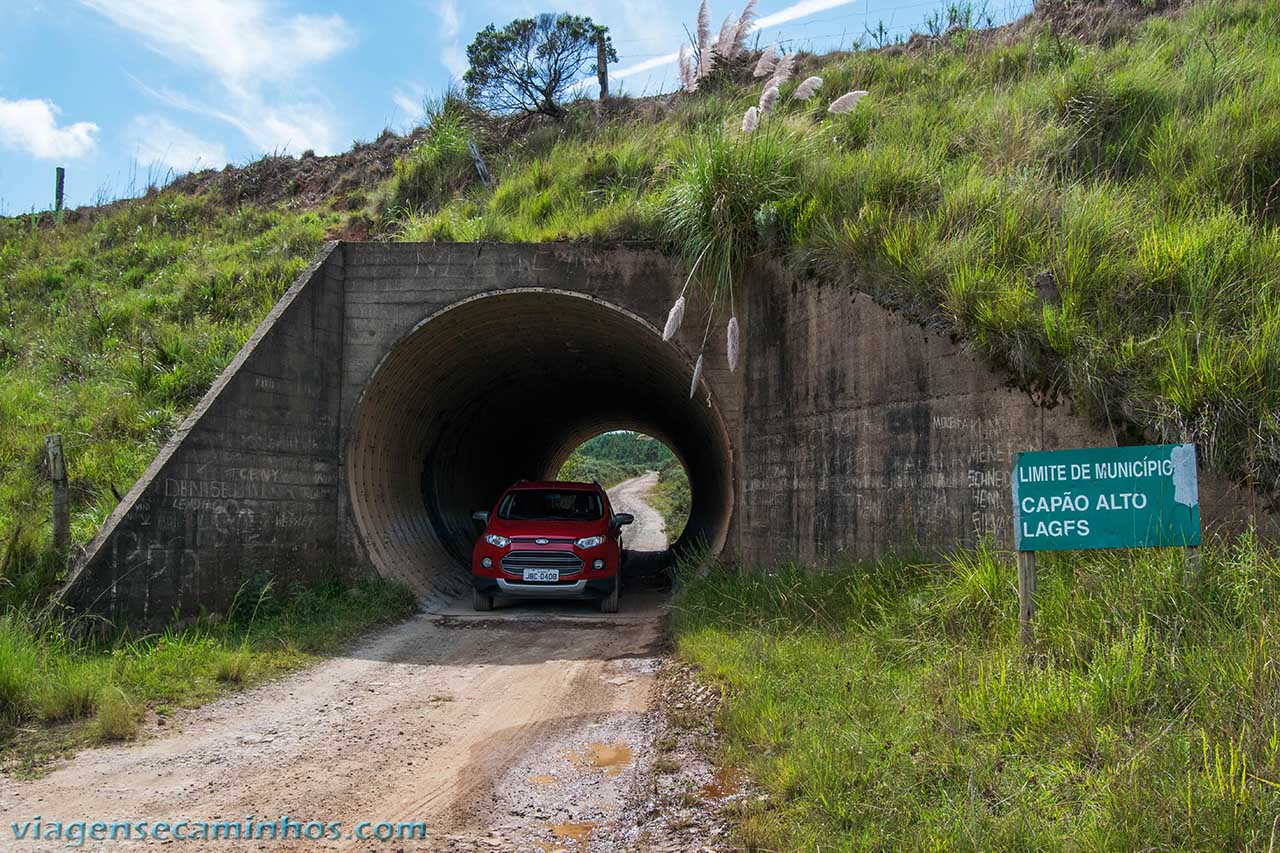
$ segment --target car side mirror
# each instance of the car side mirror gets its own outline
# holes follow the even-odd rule
[[[475,511],[472,515],[473,520],[486,524],[489,520],[490,514],[488,511]]]
[[[619,513],[614,516],[613,525],[618,528],[630,524],[634,522],[634,516],[629,513]]]

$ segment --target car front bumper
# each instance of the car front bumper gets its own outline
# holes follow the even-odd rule
[[[617,581],[615,577],[595,579],[580,579],[572,582],[556,583],[528,583],[500,578],[473,577],[473,582],[476,589],[483,593],[520,598],[568,598],[597,599],[610,595]]]

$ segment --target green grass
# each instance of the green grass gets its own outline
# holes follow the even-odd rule
[[[718,79],[695,94],[635,105],[608,120],[595,119],[588,105],[489,153],[496,189],[471,184],[445,203],[400,219],[395,232],[405,239],[477,240],[656,239],[687,261],[724,321],[746,260],[763,252],[780,256],[798,273],[870,291],[882,302],[949,331],[1037,394],[1069,393],[1087,414],[1134,437],[1195,441],[1217,469],[1273,490],[1280,480],[1280,228],[1280,20],[1262,0],[1206,0],[1171,16],[1149,18],[1132,37],[1101,46],[1058,39],[1042,22],[1005,41],[961,31],[922,51],[813,57],[804,72],[823,76],[822,95],[806,103],[790,100],[792,82],[754,136],[740,134],[741,114],[759,97],[758,85]],[[872,92],[851,114],[832,117],[824,109],[834,96],[855,87]]]
[[[195,707],[230,689],[251,685],[308,664],[373,627],[408,616],[416,606],[412,594],[402,586],[379,579],[355,583],[335,582],[278,596],[265,583],[223,622],[205,622],[144,637],[123,636],[105,644],[73,640],[64,624],[40,622],[15,609],[0,617],[0,768],[22,773],[37,772],[50,760],[87,744],[135,737],[145,708],[167,715],[179,707]]]
[[[678,460],[672,458],[659,469],[659,483],[649,492],[648,501],[662,516],[667,537],[670,542],[675,542],[683,532],[688,519],[691,506],[691,490],[687,474]]]
[[[1274,492],[1280,484],[1280,40],[1280,19],[1265,0],[1206,0],[1148,20],[1130,37],[1093,45],[1059,39],[1040,21],[999,39],[961,29],[921,50],[807,57],[800,72],[823,76],[821,95],[805,104],[791,99],[792,82],[754,136],[741,136],[741,116],[759,97],[757,81],[714,79],[695,94],[614,103],[602,116],[590,102],[573,105],[564,120],[513,131],[446,96],[432,109],[425,139],[375,194],[368,217],[381,238],[416,240],[655,240],[695,268],[696,295],[716,303],[720,322],[751,283],[738,278],[749,259],[770,254],[801,275],[860,290],[954,336],[1036,394],[1069,393],[1080,409],[1125,438],[1194,441],[1213,468]],[[223,206],[210,199],[165,192],[99,213],[93,221],[33,229],[28,218],[0,220],[0,605],[38,601],[58,582],[64,561],[49,552],[48,485],[41,472],[42,435],[58,430],[68,446],[75,544],[87,542],[158,449],[341,217],[329,212]],[[847,116],[826,114],[831,98],[854,87],[872,92]],[[473,137],[483,150],[495,184],[477,181],[465,141]]]
[[[818,573],[787,565],[768,571],[685,570],[673,622],[678,653],[725,689],[723,762],[745,768],[769,796],[737,807],[739,842],[770,850],[936,849],[1173,850],[1272,849],[1280,834],[1280,670],[1275,666],[1280,624],[1280,555],[1248,538],[1205,552],[1201,582],[1185,592],[1180,551],[1097,552],[1041,558],[1037,645],[1030,655],[1017,642],[1016,572],[1009,556],[985,550],[959,553],[941,563],[885,561]]]
[[[606,488],[649,471],[663,469],[672,464],[679,465],[670,449],[660,441],[633,431],[613,431],[592,437],[576,448],[563,464],[557,477],[562,480],[589,482],[596,481]]]
[[[228,210],[209,199],[167,193],[99,215],[92,223],[33,229],[27,219],[0,220],[0,607],[38,602],[61,576],[63,561],[49,552],[49,485],[42,472],[43,434],[61,432],[67,452],[74,543],[83,544],[93,536],[117,502],[113,490],[123,495],[321,244],[327,230],[338,222],[332,214],[246,208]]]

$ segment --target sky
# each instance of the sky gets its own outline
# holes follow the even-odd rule
[[[66,206],[73,207],[139,194],[150,184],[190,170],[246,163],[266,153],[340,153],[357,140],[375,139],[385,127],[404,131],[421,119],[424,99],[442,91],[466,70],[466,46],[481,28],[546,11],[582,13],[609,27],[620,61],[610,66],[610,89],[632,95],[651,94],[676,87],[675,53],[696,23],[697,0],[560,0],[556,5],[525,0],[22,0],[0,1],[0,216],[52,208],[55,166],[66,167]],[[761,46],[776,40],[786,49],[828,50],[848,46],[882,21],[893,32],[907,32],[943,3],[936,0],[761,0],[756,11],[762,28],[750,38]],[[712,29],[742,6],[711,2]]]

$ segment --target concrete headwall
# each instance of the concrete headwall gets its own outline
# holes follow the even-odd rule
[[[1007,376],[986,367],[959,343],[883,308],[865,294],[809,281],[798,281],[775,270],[762,271],[749,289],[751,317],[740,448],[743,465],[739,549],[749,560],[825,562],[843,555],[872,556],[888,551],[914,550],[936,553],[988,538],[1003,548],[1012,548],[1010,473],[1015,452],[1116,445],[1116,436],[1073,414],[1068,403],[1050,409],[1033,403],[1027,393],[1012,387]],[[1244,494],[1227,481],[1201,470],[1201,509],[1206,529],[1244,525]]]
[[[704,538],[736,560],[825,562],[844,554],[869,556],[891,549],[947,550],[986,536],[1010,546],[1009,471],[1016,450],[1113,445],[1114,438],[1061,407],[1044,409],[950,340],[880,307],[865,295],[790,277],[769,263],[751,270],[741,305],[743,366],[730,374],[724,354],[724,316],[713,319],[706,344],[703,379],[689,398],[693,366],[709,326],[694,309],[672,343],[660,340],[667,311],[685,283],[685,271],[650,248],[624,246],[449,244],[333,244],[294,284],[109,519],[74,569],[62,599],[73,607],[143,623],[226,608],[244,581],[262,572],[282,580],[316,580],[335,570],[381,573],[408,582],[423,598],[454,593],[465,587],[463,560],[477,531],[469,517],[517,477],[551,477],[576,444],[605,429],[638,428],[666,441],[686,464],[695,494],[688,538]],[[1209,528],[1239,514],[1241,495],[1207,474],[1201,478],[1202,516]]]
[[[263,571],[282,581],[315,579],[323,568],[338,566],[338,528],[340,378],[343,352],[343,298],[342,253],[330,245],[296,281],[109,518],[74,569],[64,590],[63,602],[77,610],[123,616],[143,624],[163,622],[176,612],[185,615],[225,609],[245,581]]]

